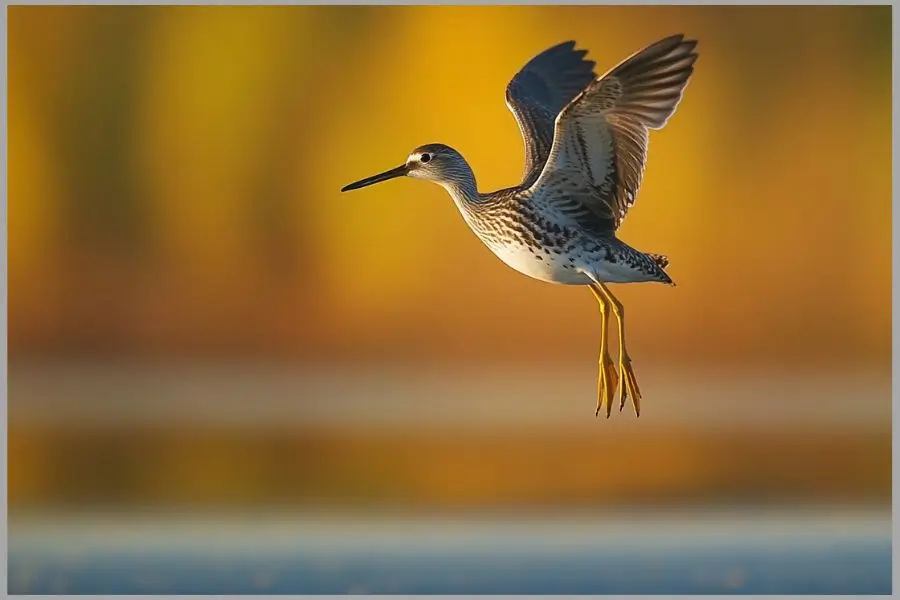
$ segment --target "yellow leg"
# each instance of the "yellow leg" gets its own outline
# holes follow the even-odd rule
[[[608,326],[610,305],[604,295],[591,284],[590,288],[599,305],[601,314],[601,333],[597,406],[594,416],[598,416],[604,403],[606,404],[606,417],[610,417],[613,398],[618,382],[618,374],[609,353],[608,344]]]
[[[625,339],[624,308],[607,287],[602,283],[598,282],[597,287],[611,306],[618,323],[619,353],[621,384],[620,391],[620,412],[623,408],[630,393],[636,416],[640,416],[640,405],[641,395],[626,347]]]

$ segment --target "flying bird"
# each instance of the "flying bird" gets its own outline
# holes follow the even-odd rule
[[[402,165],[343,187],[343,192],[404,176],[435,182],[447,190],[469,227],[491,251],[510,267],[532,278],[558,284],[587,286],[599,304],[601,316],[600,362],[595,417],[605,404],[608,419],[618,385],[620,412],[630,396],[636,415],[640,415],[641,394],[626,345],[624,307],[607,286],[611,283],[658,282],[674,285],[666,270],[669,260],[663,255],[638,251],[617,238],[616,232],[635,200],[644,173],[650,129],[661,129],[676,110],[695,67],[697,42],[679,34],[664,38],[638,51],[598,78],[594,71],[595,62],[585,59],[586,50],[576,50],[574,41],[557,44],[534,57],[508,82],[505,101],[518,123],[525,145],[525,171],[521,185],[487,193],[478,192],[474,172],[458,150],[436,142],[415,148]],[[616,317],[618,330],[618,372],[610,354],[608,338],[610,312]]]

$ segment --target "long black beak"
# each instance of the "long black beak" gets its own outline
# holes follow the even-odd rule
[[[340,190],[343,192],[359,189],[370,185],[406,175],[408,170],[405,164],[382,173],[363,179],[345,186]]]

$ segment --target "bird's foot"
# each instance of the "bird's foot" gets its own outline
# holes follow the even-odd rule
[[[641,395],[630,358],[626,353],[620,362],[621,382],[619,398],[620,402],[620,411],[622,411],[626,403],[629,396],[631,397],[636,416],[640,417],[640,405]]]
[[[619,376],[614,363],[608,353],[604,353],[603,357],[600,361],[599,366],[598,395],[596,411],[594,416],[599,416],[601,410],[604,404],[606,405],[606,418],[610,417],[612,405],[616,388],[618,384]]]

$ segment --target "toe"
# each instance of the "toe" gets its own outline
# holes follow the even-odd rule
[[[611,414],[612,405],[614,401],[616,389],[619,382],[619,376],[614,364],[609,360],[604,366],[606,373],[606,380],[607,384],[605,397],[606,405],[606,415],[608,419]]]
[[[636,416],[640,416],[640,407],[641,393],[637,383],[636,376],[629,360],[622,365],[624,374],[623,376],[624,382],[632,399],[633,404]]]
[[[600,413],[607,395],[607,389],[608,383],[606,379],[606,371],[601,364],[599,373],[597,391],[597,403],[595,413],[595,417],[599,416]]]

